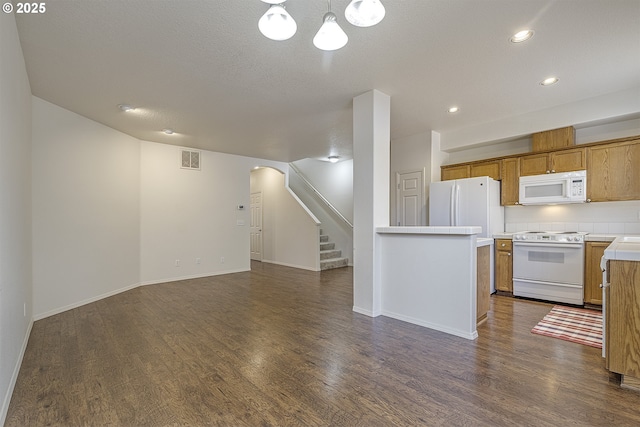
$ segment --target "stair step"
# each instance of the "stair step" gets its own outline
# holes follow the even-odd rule
[[[334,250],[324,250],[326,251],[321,250],[320,253],[320,258],[321,262],[323,260],[335,258],[340,258],[342,254],[341,255],[341,250],[337,250],[333,249]]]
[[[331,250],[335,249],[335,243],[331,243],[327,242],[328,243],[320,243],[320,250],[322,251],[327,250]]]
[[[329,238],[329,236],[327,235],[320,235],[320,242],[328,242]]]
[[[321,271],[331,269],[346,267],[348,266],[348,259],[346,258],[332,258],[330,259],[322,260],[320,264],[320,267]]]

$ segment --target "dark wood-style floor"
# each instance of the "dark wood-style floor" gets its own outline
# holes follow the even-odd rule
[[[281,426],[301,425],[362,426],[425,426],[500,425],[535,426],[640,425],[640,394],[621,388],[609,379],[600,350],[530,333],[531,329],[553,305],[493,296],[488,321],[479,327],[479,339],[470,341],[384,317],[371,318],[352,312],[352,269],[344,268],[316,273],[268,264],[254,263],[250,272],[142,287],[35,322],[8,413],[6,426],[162,425]]]

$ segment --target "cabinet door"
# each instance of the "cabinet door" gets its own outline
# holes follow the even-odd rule
[[[519,165],[519,158],[509,158],[502,160],[501,199],[501,205],[507,206],[510,205],[517,205],[519,200],[519,178],[520,174]]]
[[[499,239],[495,241],[495,276],[496,290],[511,293],[513,292],[513,274],[512,251],[512,241]]]
[[[495,180],[501,180],[501,163],[499,159],[495,161],[483,162],[478,162],[470,164],[470,177],[474,177],[487,176]]]
[[[442,181],[459,179],[470,178],[470,169],[469,165],[464,165],[460,166],[441,166],[441,179]]]
[[[607,302],[607,308],[612,307],[606,311],[607,339],[607,361],[610,371],[634,377],[640,379],[640,331],[637,326],[640,322],[640,262],[611,260],[609,264],[609,272],[610,284]]]
[[[597,305],[602,305],[602,290],[600,286],[602,282],[602,271],[600,265],[600,261],[604,253],[604,250],[609,246],[610,242],[587,242],[585,249],[585,270],[584,293],[584,299],[585,303]]]
[[[640,140],[631,141],[587,148],[587,197],[592,201],[611,201],[634,200],[640,199]]]
[[[582,148],[578,149],[564,150],[562,151],[551,153],[550,156],[551,173],[562,172],[567,172],[581,170],[586,170],[586,150]]]
[[[548,173],[550,171],[549,164],[549,153],[544,153],[542,154],[537,154],[533,155],[523,156],[519,158],[520,162],[520,176],[537,175]]]
[[[479,323],[485,319],[486,319],[490,306],[490,246],[477,247],[477,323]]]
[[[535,133],[532,136],[532,152],[541,151],[552,150],[575,145],[575,129],[572,126],[568,127]]]

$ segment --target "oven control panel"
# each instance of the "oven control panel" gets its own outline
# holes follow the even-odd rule
[[[583,243],[585,234],[580,232],[573,233],[567,232],[524,232],[522,233],[517,233],[513,235],[513,240],[516,241],[543,243]]]

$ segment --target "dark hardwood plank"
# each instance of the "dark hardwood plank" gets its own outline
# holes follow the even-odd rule
[[[366,426],[412,425],[442,426],[459,425],[579,426],[640,425],[640,394],[610,382],[600,350],[529,333],[553,305],[493,295],[487,321],[478,327],[479,339],[470,341],[389,318],[370,318],[352,312],[352,269],[346,268],[317,273],[255,262],[249,272],[142,287],[35,322],[7,416],[6,426],[159,425],[277,426],[301,425]]]

